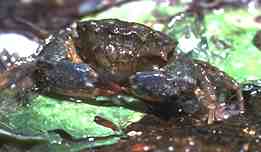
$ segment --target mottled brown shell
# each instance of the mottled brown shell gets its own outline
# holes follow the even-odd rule
[[[175,48],[177,44],[177,41],[173,40],[163,33],[154,30],[148,27],[141,24],[130,22],[121,21],[117,19],[105,19],[103,20],[92,20],[79,23],[77,29],[79,36],[80,41],[78,45],[79,49],[79,55],[83,61],[92,65],[100,74],[104,74],[105,79],[121,82],[125,81],[132,74],[138,71],[142,71],[148,69],[152,69],[153,65],[161,66],[165,65],[170,57],[173,55]]]

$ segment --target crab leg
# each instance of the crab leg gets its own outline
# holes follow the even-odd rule
[[[210,65],[208,66],[203,62],[204,63],[199,64],[203,67],[201,68],[207,69],[207,74],[213,76],[211,77],[215,78],[215,83],[223,83],[226,88],[231,90],[235,91],[236,94],[240,105],[240,113],[244,113],[244,100],[239,84],[232,78],[230,76],[219,70],[217,68]]]
[[[229,79],[225,77],[222,78],[224,78],[223,80],[225,81],[223,81],[228,88],[235,91],[237,95],[238,101],[239,99],[240,109],[240,113],[244,113],[245,110],[244,105],[244,99],[239,85],[236,81],[235,83],[233,79],[232,81],[230,80],[229,82]]]
[[[204,79],[201,83],[202,89],[202,90],[206,96],[208,102],[207,107],[209,109],[208,118],[208,124],[212,124],[214,122],[215,118],[215,111],[217,107],[217,98],[215,94],[215,89],[214,91],[213,87],[208,79],[208,77],[206,76],[204,76],[205,81]]]
[[[213,86],[211,81],[208,76],[209,72],[205,70],[205,64],[198,63],[201,65],[196,64],[196,66],[199,66],[199,72],[200,84],[201,88],[205,95],[207,99],[208,104],[207,105],[208,110],[209,108],[208,117],[208,124],[212,124],[215,120],[215,112],[217,108],[217,98],[215,92],[215,87]]]

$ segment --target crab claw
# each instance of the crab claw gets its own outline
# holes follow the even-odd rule
[[[109,83],[104,84],[104,82],[100,80],[101,78],[99,74],[88,64],[78,64],[72,63],[68,61],[62,61],[64,62],[59,62],[55,64],[48,64],[39,62],[37,66],[38,68],[36,72],[34,72],[34,80],[37,80],[36,84],[40,88],[44,88],[43,91],[49,92],[60,95],[79,98],[94,98],[98,96],[108,96],[116,94],[121,91],[121,88],[115,84]]]
[[[37,63],[37,65],[38,69],[35,71],[33,76],[36,81],[36,85],[40,88],[44,88],[47,92],[52,90],[53,92],[57,92],[60,94],[71,96],[82,96],[86,94],[89,95],[95,92],[95,84],[97,81],[98,74],[88,65],[86,64],[74,64],[70,62],[67,61],[61,62],[54,64],[48,64],[40,62]]]
[[[150,102],[160,102],[164,96],[168,96],[168,92],[167,89],[171,87],[168,82],[166,75],[161,71],[149,71],[147,72],[138,72],[134,75],[130,77],[131,91],[134,95],[143,99]]]

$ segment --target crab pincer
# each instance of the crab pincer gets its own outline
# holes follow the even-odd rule
[[[185,56],[179,56],[177,55],[171,64],[167,65],[161,69],[150,71],[139,72],[134,75],[130,77],[131,91],[134,95],[144,100],[148,103],[159,103],[170,102],[175,102],[182,107],[188,106],[186,100],[180,101],[184,96],[195,96],[197,100],[193,100],[191,104],[200,105],[204,107],[199,109],[207,109],[207,113],[208,117],[207,121],[210,125],[215,121],[221,121],[230,117],[244,112],[244,102],[243,97],[241,91],[237,82],[230,77],[225,73],[221,71],[217,68],[205,62],[188,58]],[[230,92],[237,97],[238,104],[226,104],[226,100],[230,100],[228,96],[225,96],[225,100],[220,101],[219,96],[225,94],[225,92]]]

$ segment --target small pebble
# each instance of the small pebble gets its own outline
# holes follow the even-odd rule
[[[168,149],[170,151],[174,151],[174,147],[173,146],[169,146]]]
[[[141,136],[142,134],[142,132],[140,131],[131,131],[126,134],[131,137],[136,136]]]

